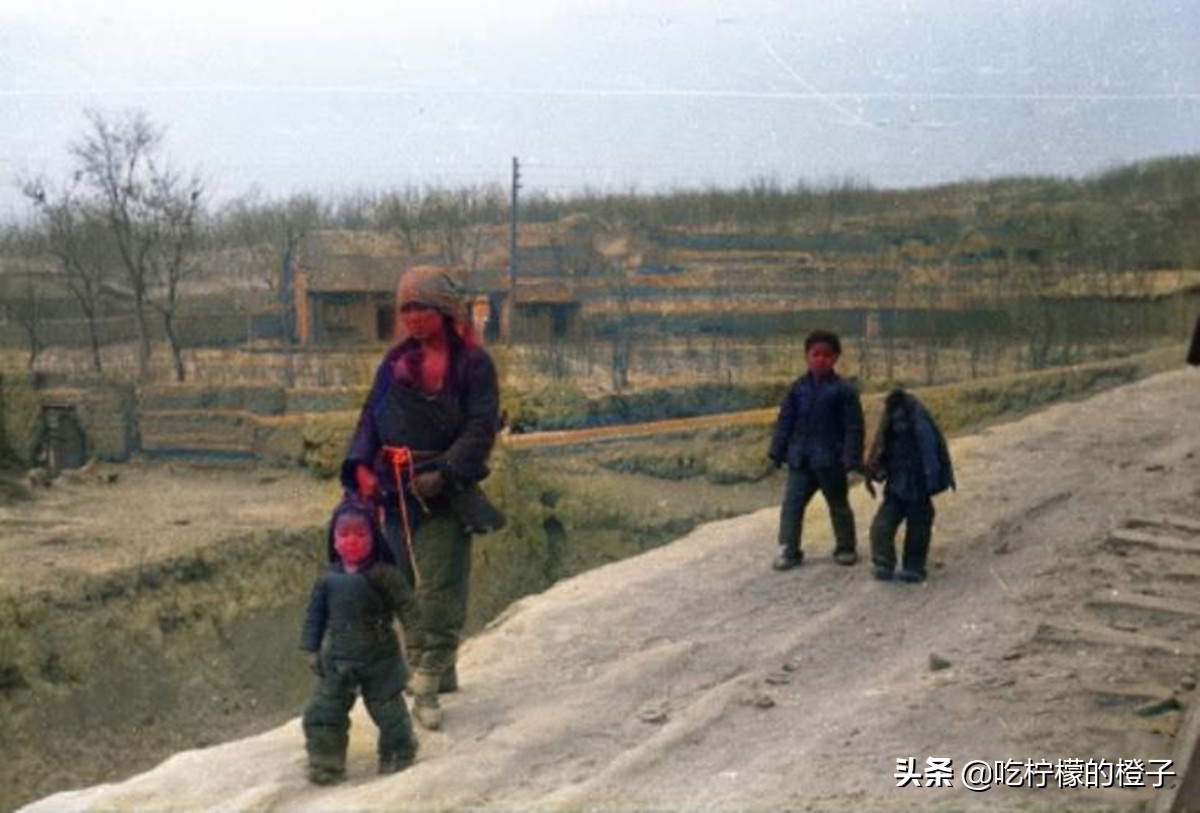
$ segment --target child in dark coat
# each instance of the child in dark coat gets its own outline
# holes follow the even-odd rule
[[[828,505],[836,541],[834,557],[839,564],[852,565],[857,561],[855,522],[848,498],[849,472],[861,472],[864,430],[863,415],[859,395],[853,386],[838,376],[834,369],[841,352],[840,338],[832,332],[817,329],[807,336],[805,342],[807,373],[795,381],[782,402],[768,455],[777,467],[788,465],[788,477],[781,512],[778,542],[779,554],[772,566],[778,570],[787,570],[802,563],[801,532],[806,506],[819,489]]]
[[[894,578],[911,583],[922,582],[926,577],[926,563],[935,512],[931,497],[955,486],[954,474],[946,442],[938,426],[924,405],[914,396],[897,388],[887,395],[880,424],[867,458],[868,477],[877,481],[885,481],[884,498],[871,525],[870,538],[875,578],[886,581]],[[903,557],[900,571],[896,573],[895,537],[901,522],[906,523]]]
[[[349,497],[336,508],[330,522],[328,542],[329,567],[313,584],[300,645],[309,655],[311,668],[320,678],[319,686],[303,717],[310,780],[317,784],[333,784],[344,777],[351,709],[359,691],[371,717],[379,728],[378,761],[379,773],[393,773],[406,767],[414,761],[418,745],[402,694],[408,675],[392,619],[397,616],[405,626],[417,623],[417,606],[410,586],[391,559],[389,549],[379,529],[372,506]]]

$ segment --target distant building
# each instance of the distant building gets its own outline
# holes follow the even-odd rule
[[[394,289],[397,273],[394,267],[372,267],[367,263],[338,257],[336,262],[327,262],[318,267],[298,266],[295,273],[296,338],[301,346],[339,345],[385,341],[394,334]]]
[[[543,239],[551,242],[519,245],[517,252],[517,288],[513,302],[507,283],[507,271],[503,277],[506,282],[491,293],[491,313],[499,315],[488,338],[502,336],[521,343],[580,339],[582,334],[581,317],[583,308],[581,289],[601,273],[601,261],[589,246],[560,242],[553,233],[544,234],[535,226],[526,229],[526,239]],[[509,262],[507,245],[483,258],[488,265],[507,269]]]
[[[293,284],[297,343],[311,347],[390,342],[395,333],[395,284],[403,268],[420,263],[439,264],[440,257],[410,255],[398,238],[371,232],[328,231],[309,237],[295,264]],[[560,246],[521,246],[518,258],[518,287],[514,309],[510,314],[507,284],[507,251],[483,257],[486,268],[475,273],[475,282],[487,281],[470,302],[471,318],[479,335],[490,341],[507,334],[515,341],[546,341],[579,338],[581,305],[574,280],[591,274],[590,263],[595,261],[587,252]]]

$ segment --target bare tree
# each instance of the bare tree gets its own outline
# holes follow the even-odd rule
[[[480,223],[496,219],[504,209],[504,196],[499,187],[473,187],[454,190],[428,190],[420,201],[417,219],[419,231],[433,236],[445,262],[465,266],[472,271],[477,263],[481,246]],[[408,241],[411,222],[402,218],[396,223]]]
[[[612,332],[612,382],[614,391],[619,393],[628,390],[633,348],[633,322],[630,271],[643,262],[644,237],[619,223],[615,224],[599,221],[602,231],[593,238],[593,250],[604,260],[604,270],[609,286],[609,293],[617,308],[611,322]]]
[[[75,184],[58,193],[49,192],[45,181],[37,180],[24,183],[23,190],[26,197],[31,201],[41,220],[46,250],[55,258],[59,281],[75,298],[85,318],[91,351],[93,369],[99,374],[103,370],[98,323],[104,287],[113,278],[116,265],[111,249],[111,238],[102,213],[97,207],[77,200]]]
[[[43,337],[43,287],[36,282],[40,270],[36,259],[42,252],[37,233],[12,226],[0,236],[0,257],[3,261],[6,273],[0,275],[0,310],[8,321],[18,326],[25,336],[28,349],[26,368],[32,371],[45,344]]]
[[[474,192],[468,188],[451,192],[439,192],[430,199],[429,213],[435,220],[434,225],[445,262],[453,264],[461,264],[464,260],[464,254],[476,202]]]
[[[422,198],[420,191],[416,187],[409,186],[401,190],[390,192],[381,199],[379,206],[379,223],[382,228],[397,232],[401,237],[409,254],[414,256],[420,253],[422,224],[421,214]]]
[[[128,113],[115,123],[96,111],[86,112],[91,127],[73,150],[81,180],[94,192],[107,221],[131,290],[139,336],[139,374],[147,375],[151,351],[148,312],[152,306],[160,314],[170,346],[176,379],[182,381],[185,375],[175,317],[180,299],[180,283],[194,268],[203,187],[197,178],[185,179],[159,162],[164,135],[140,112]]]
[[[150,210],[156,212],[156,231],[158,238],[146,255],[151,284],[149,302],[160,315],[171,352],[173,370],[177,381],[183,382],[186,376],[182,355],[182,348],[176,320],[180,298],[182,281],[195,271],[198,241],[202,191],[198,181],[183,183],[174,175],[158,175],[153,181],[153,192],[149,200]]]
[[[234,200],[220,212],[214,241],[235,248],[238,263],[250,269],[247,273],[251,275],[266,275],[260,279],[273,294],[282,317],[282,340],[289,359],[284,372],[288,386],[294,385],[295,375],[291,356],[296,336],[295,271],[299,251],[306,237],[320,228],[327,216],[317,198],[307,194],[293,196],[281,202],[264,202],[251,195]]]

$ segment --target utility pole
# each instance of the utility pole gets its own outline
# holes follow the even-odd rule
[[[511,344],[512,324],[516,309],[517,241],[518,201],[518,191],[520,187],[520,173],[518,157],[513,156],[512,162],[511,202],[510,207],[509,244],[508,293],[505,304],[501,327],[502,336],[506,344]]]

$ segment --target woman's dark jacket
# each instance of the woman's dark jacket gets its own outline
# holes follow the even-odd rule
[[[953,468],[944,436],[929,412],[917,398],[902,390],[894,390],[885,401],[885,407],[867,459],[868,470],[875,479],[887,479],[887,491],[905,499],[916,500],[926,498],[956,487]],[[898,426],[908,427],[904,432],[897,431]]]
[[[482,348],[465,346],[455,336],[452,342],[450,370],[442,393],[430,396],[417,386],[398,379],[395,372],[397,359],[415,347],[415,341],[410,339],[392,348],[380,364],[365,402],[342,469],[342,480],[348,489],[354,489],[354,470],[360,462],[371,466],[385,491],[394,492],[393,473],[382,452],[384,446],[401,446],[419,452],[436,453],[436,467],[442,469],[452,485],[465,486],[483,479],[488,473],[486,462],[494,444],[499,425],[499,397],[496,371],[490,356]]]
[[[806,374],[795,381],[782,401],[769,452],[770,459],[778,463],[786,462],[791,468],[843,468],[847,471],[861,470],[864,435],[864,421],[860,398],[855,388],[836,374],[820,379]]]

